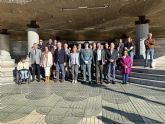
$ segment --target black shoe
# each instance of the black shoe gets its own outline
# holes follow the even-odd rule
[[[61,80],[61,83],[64,83],[65,81],[66,80]]]
[[[40,80],[40,79],[36,81],[38,82],[42,81]]]
[[[89,84],[92,85],[94,83],[91,81],[89,81]]]
[[[150,66],[150,68],[153,68],[153,66]]]
[[[112,81],[112,84],[115,84],[115,81]]]
[[[107,84],[110,84],[110,81],[107,80]]]
[[[87,83],[87,81],[85,80],[82,81],[83,83]]]

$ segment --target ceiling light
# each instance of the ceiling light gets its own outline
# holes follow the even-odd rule
[[[78,9],[85,9],[89,7],[86,6],[79,6]]]
[[[21,4],[25,4],[28,3],[33,1],[31,0],[0,0],[1,3],[8,3]]]
[[[87,6],[80,6],[76,8],[62,8],[62,11],[71,11],[81,9],[90,9],[88,10],[97,9],[104,9],[110,7],[110,5],[108,4],[106,4],[102,6],[89,7]]]

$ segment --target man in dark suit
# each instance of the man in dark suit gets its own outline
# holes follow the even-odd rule
[[[94,57],[92,61],[91,68],[91,78],[94,80],[96,77],[96,72],[95,61],[93,61],[94,59]],[[95,44],[97,43],[93,42],[92,47],[93,55],[96,50],[97,45]]]
[[[95,65],[96,71],[96,82],[97,84],[100,83],[102,84],[103,82],[103,76],[102,78],[103,74],[103,66],[105,62],[105,54],[104,49],[101,49],[101,44],[99,43],[97,43],[97,50],[96,48],[93,52],[93,64]]]
[[[106,60],[108,64],[108,68],[107,66],[108,70],[107,78],[108,84],[110,82],[111,74],[112,76],[112,84],[115,84],[115,71],[116,61],[118,58],[118,53],[116,49],[115,51],[115,44],[112,42],[110,46],[110,48],[106,53]]]
[[[57,48],[54,53],[54,64],[56,67],[56,82],[60,81],[59,80],[59,79],[60,69],[62,74],[62,78],[61,82],[64,82],[65,80],[65,72],[64,67],[66,64],[66,53],[64,49],[63,49],[60,41],[58,41],[57,44]]]
[[[105,64],[103,66],[104,79],[108,79],[107,78],[108,68],[107,70],[108,64],[106,60],[105,59]],[[108,50],[109,52],[109,46],[108,42],[106,42],[104,48],[104,52],[105,56]]]

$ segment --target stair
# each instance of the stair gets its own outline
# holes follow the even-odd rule
[[[15,61],[13,59],[7,60],[0,59],[0,83],[1,85],[10,84],[8,83],[13,84],[14,84],[13,72],[15,68]]]
[[[133,67],[132,70],[132,72],[129,77],[129,81],[130,83],[134,83],[144,85],[158,87],[165,88],[165,68],[164,70],[160,69],[151,69],[147,68]],[[116,76],[117,79],[122,80],[122,77],[120,72],[119,71],[115,72],[117,73]]]

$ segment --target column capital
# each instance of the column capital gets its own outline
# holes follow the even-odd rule
[[[28,23],[27,26],[29,28],[39,28],[39,26],[36,22],[35,20],[31,20],[29,25]]]
[[[139,16],[138,18],[140,19],[136,21],[135,22],[136,25],[141,24],[145,24],[150,23],[150,20],[145,18],[147,17],[145,16]]]

